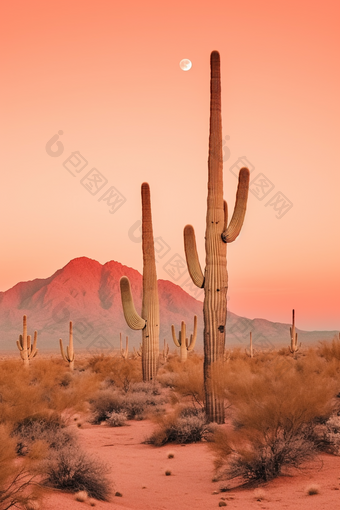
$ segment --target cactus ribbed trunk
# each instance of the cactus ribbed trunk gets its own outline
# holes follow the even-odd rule
[[[204,318],[204,370],[206,409],[208,420],[220,423],[224,423],[224,402],[222,398],[215,395],[211,379],[211,364],[223,360],[225,341],[225,328],[227,313],[227,294],[228,280],[226,262],[226,246],[221,237],[224,231],[225,221],[223,194],[222,128],[221,111],[221,89],[219,56],[217,52],[213,52],[211,56],[210,120],[209,152],[208,167],[208,188],[205,247],[206,251],[206,258],[204,291],[205,293],[203,310]]]
[[[141,316],[146,319],[146,323],[145,327],[142,331],[142,362],[143,380],[148,381],[153,380],[157,373],[159,361],[159,305],[154,244],[151,209],[150,190],[148,183],[143,183],[141,191],[142,197],[142,219],[143,251],[143,289],[142,312]]]
[[[145,381],[150,381],[155,379],[157,373],[159,362],[159,306],[157,281],[151,209],[150,190],[148,183],[143,183],[141,188],[142,202],[142,239],[143,261],[143,289],[142,308],[141,317],[136,311],[133,300],[129,279],[124,276],[120,279],[120,285],[122,302],[125,319],[129,327],[134,330],[142,330],[142,347],[141,351],[143,379]]]
[[[208,189],[205,246],[206,254],[206,262],[204,274],[201,269],[198,257],[194,228],[188,224],[184,229],[184,239],[186,259],[190,275],[195,285],[204,289],[204,302],[203,306],[204,322],[204,371],[205,403],[206,415],[210,422],[224,423],[224,400],[216,389],[218,385],[219,374],[222,369],[224,358],[225,334],[225,328],[227,316],[227,295],[228,281],[226,255],[226,244],[235,241],[241,230],[245,216],[249,184],[249,172],[248,168],[242,168],[239,173],[239,179],[233,216],[228,226],[228,217],[227,204],[223,199],[223,174],[221,100],[220,57],[218,51],[211,52],[210,117],[209,149],[208,170]]]
[[[28,345],[27,326],[27,317],[25,314],[23,317],[23,335],[22,339],[23,353],[23,359],[24,367],[27,368],[29,367],[29,360]]]

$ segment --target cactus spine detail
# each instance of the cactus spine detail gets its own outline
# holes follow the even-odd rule
[[[299,351],[298,340],[298,334],[296,333],[295,326],[295,311],[293,308],[292,313],[292,325],[290,328],[290,337],[291,339],[290,352],[294,354]]]
[[[17,345],[20,352],[21,359],[24,361],[24,366],[29,367],[30,360],[34,358],[37,354],[38,350],[36,347],[37,343],[37,331],[34,331],[34,335],[33,344],[31,344],[31,335],[27,335],[27,317],[25,314],[23,317],[23,334],[19,335],[19,339],[17,341]]]
[[[157,373],[159,362],[159,306],[157,280],[154,245],[149,184],[144,182],[141,187],[142,203],[142,239],[143,261],[143,287],[142,310],[141,316],[136,312],[132,297],[129,279],[124,276],[120,279],[120,285],[122,302],[124,314],[127,323],[130,328],[136,330],[142,330],[142,368],[144,381],[150,381],[154,379]]]
[[[73,336],[73,326],[72,321],[70,321],[69,326],[69,345],[67,348],[66,355],[63,348],[62,338],[59,339],[61,354],[64,360],[68,362],[70,370],[73,371],[74,369],[74,363],[75,355],[74,357]]]
[[[123,359],[128,359],[129,348],[128,345],[128,336],[126,336],[126,347],[127,348],[123,349],[122,339],[122,335],[120,332],[120,352]]]
[[[224,423],[224,400],[216,394],[212,383],[211,370],[219,363],[223,363],[225,342],[225,330],[227,311],[227,292],[228,280],[226,262],[226,244],[234,241],[240,233],[243,224],[246,208],[249,184],[249,170],[245,168],[240,169],[235,208],[231,221],[228,226],[228,210],[227,205],[223,198],[223,167],[222,144],[221,95],[220,68],[220,54],[214,50],[211,54],[210,110],[210,125],[208,171],[208,189],[205,244],[206,256],[206,266],[203,274],[198,258],[194,229],[191,225],[187,225],[184,230],[184,240],[186,257],[189,273],[195,285],[204,289],[204,370],[205,396],[205,407],[208,420],[219,423]]]
[[[174,325],[171,326],[173,340],[176,346],[180,348],[180,361],[184,363],[187,359],[187,355],[188,351],[192,351],[195,345],[197,336],[197,317],[195,314],[194,319],[194,327],[193,334],[190,335],[190,342],[186,336],[186,325],[184,321],[181,322],[181,330],[177,339]]]

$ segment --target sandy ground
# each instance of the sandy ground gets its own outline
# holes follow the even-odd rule
[[[212,482],[213,474],[213,455],[206,443],[186,445],[168,445],[158,448],[140,443],[149,435],[153,428],[153,423],[146,421],[129,421],[130,426],[110,428],[105,425],[97,426],[84,424],[84,428],[78,429],[80,444],[87,452],[95,454],[111,468],[110,476],[115,491],[121,492],[122,497],[113,496],[110,502],[96,502],[97,510],[177,510],[181,509],[204,510],[216,509],[223,500],[229,509],[252,509],[331,510],[340,509],[340,457],[322,455],[309,467],[291,476],[283,476],[261,487],[266,498],[258,502],[255,497],[254,489],[241,489],[217,493],[222,482]],[[73,495],[54,492],[46,497],[42,505],[43,510],[61,510],[90,508],[89,503],[76,502]],[[312,484],[318,484],[321,493],[311,496],[306,495],[305,488]],[[174,459],[168,459],[168,452],[174,453]],[[167,469],[171,470],[171,476],[164,475]]]

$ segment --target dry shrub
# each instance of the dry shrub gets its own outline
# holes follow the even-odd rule
[[[0,424],[0,435],[1,439],[0,446],[0,508],[6,510],[12,507],[27,506],[33,501],[38,501],[41,492],[37,483],[39,475],[38,463],[41,458],[38,451],[34,450],[30,455],[18,462],[16,456],[16,443],[15,438],[11,437],[9,428]]]
[[[128,419],[144,419],[148,413],[150,413],[152,409],[157,409],[164,401],[163,397],[153,394],[152,386],[145,386],[147,390],[151,388],[151,394],[144,391],[133,391],[125,392],[117,390],[102,390],[97,393],[96,397],[91,400],[91,410],[93,414],[92,422],[98,424],[103,421],[105,421],[114,413],[125,413]],[[135,387],[134,390],[139,389]]]
[[[111,427],[118,427],[126,425],[127,417],[126,413],[120,412],[122,413],[113,412],[107,416],[106,423]]]
[[[51,457],[46,461],[45,466],[46,478],[44,483],[48,486],[62,490],[67,492],[76,493],[80,491],[86,491],[88,496],[100,500],[107,501],[112,491],[110,486],[110,482],[107,476],[108,470],[105,465],[95,458],[74,447],[66,447],[62,449],[55,451]]]
[[[186,362],[181,362],[179,356],[173,356],[164,368],[160,370],[157,379],[162,385],[170,387],[182,397],[190,397],[193,405],[199,408],[204,408],[204,393],[203,370],[203,361],[202,357],[192,353],[188,358]]]
[[[46,360],[35,361],[28,371],[22,369],[21,360],[0,363],[0,422],[10,423],[14,426],[26,418],[35,414],[40,416],[50,410],[61,412],[72,408],[72,412],[86,410],[86,401],[97,388],[95,377],[90,373],[78,373],[70,374],[65,367],[56,361]]]
[[[327,419],[332,411],[332,400],[336,391],[336,383],[321,373],[298,369],[295,360],[280,357],[271,362],[255,366],[245,363],[241,360],[229,365],[224,378],[224,392],[232,406],[235,431],[229,432],[224,429],[216,431],[213,447],[217,455],[216,466],[221,476],[240,484],[256,481],[267,481],[279,475],[284,467],[297,467],[304,461],[314,455],[315,450],[313,429],[316,423]]]
[[[318,348],[318,355],[324,358],[328,361],[334,360],[340,361],[340,338],[335,337],[331,342],[327,341],[320,341]]]
[[[55,449],[60,449],[66,446],[74,444],[76,440],[74,432],[67,428],[65,423],[57,413],[52,413],[41,416],[36,415],[26,418],[17,424],[12,435],[17,439],[17,451],[19,455],[25,455],[31,451],[34,444],[38,441],[44,441],[48,448]]]
[[[92,423],[99,424],[106,419],[112,412],[119,413],[124,411],[123,397],[121,393],[117,391],[107,389],[107,390],[98,391],[98,393],[91,399],[90,403],[90,407],[92,414]]]
[[[157,446],[161,446],[168,443],[173,443],[186,444],[200,441],[210,434],[210,427],[206,419],[204,412],[193,408],[183,408],[179,406],[171,413],[154,417],[154,421],[156,424],[156,428],[150,437],[145,440],[145,443]]]
[[[88,366],[97,376],[98,380],[102,381],[106,381],[110,383],[110,385],[123,389],[124,391],[128,391],[131,384],[135,383],[142,382],[142,367],[140,359],[132,360],[134,359],[123,359],[120,357],[112,357],[101,354],[93,357],[88,361]]]

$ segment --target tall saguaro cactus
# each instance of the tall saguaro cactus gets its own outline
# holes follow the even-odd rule
[[[74,363],[75,355],[74,357],[73,338],[73,326],[72,321],[70,321],[69,326],[69,346],[67,346],[67,350],[65,355],[65,353],[63,347],[62,339],[59,340],[60,346],[61,354],[64,360],[68,362],[70,370],[73,371],[74,369]]]
[[[143,183],[141,188],[142,204],[142,240],[143,262],[143,289],[142,308],[141,317],[136,311],[133,301],[129,279],[124,276],[120,279],[120,285],[122,302],[125,319],[129,327],[134,330],[142,330],[142,369],[144,381],[150,381],[154,379],[157,373],[159,362],[159,305],[154,244],[151,209],[150,192],[149,183]]]
[[[38,350],[36,347],[37,343],[37,331],[34,331],[34,335],[33,344],[31,344],[31,335],[27,335],[27,317],[25,314],[23,317],[23,334],[19,335],[19,339],[17,341],[17,345],[20,352],[21,359],[24,361],[24,366],[29,367],[30,360],[34,358],[37,354]]]
[[[249,170],[245,168],[240,169],[235,208],[231,221],[228,226],[228,211],[227,204],[223,199],[223,169],[222,146],[221,93],[220,66],[220,54],[215,50],[211,54],[210,111],[210,124],[208,170],[208,189],[205,244],[206,258],[205,270],[203,274],[198,257],[194,230],[191,225],[187,225],[184,230],[184,239],[186,259],[190,275],[195,285],[204,289],[204,363],[205,407],[208,420],[219,423],[224,423],[224,400],[215,391],[212,379],[212,369],[219,363],[224,363],[225,329],[227,313],[227,293],[228,279],[226,263],[226,244],[234,241],[239,234],[243,224],[246,208],[249,184]]]
[[[194,327],[193,334],[190,335],[190,342],[186,336],[186,325],[184,321],[181,322],[181,330],[177,339],[174,325],[171,326],[173,340],[176,346],[180,348],[180,361],[184,363],[187,359],[187,355],[188,351],[192,351],[194,348],[197,336],[197,317],[195,314],[194,319]]]

